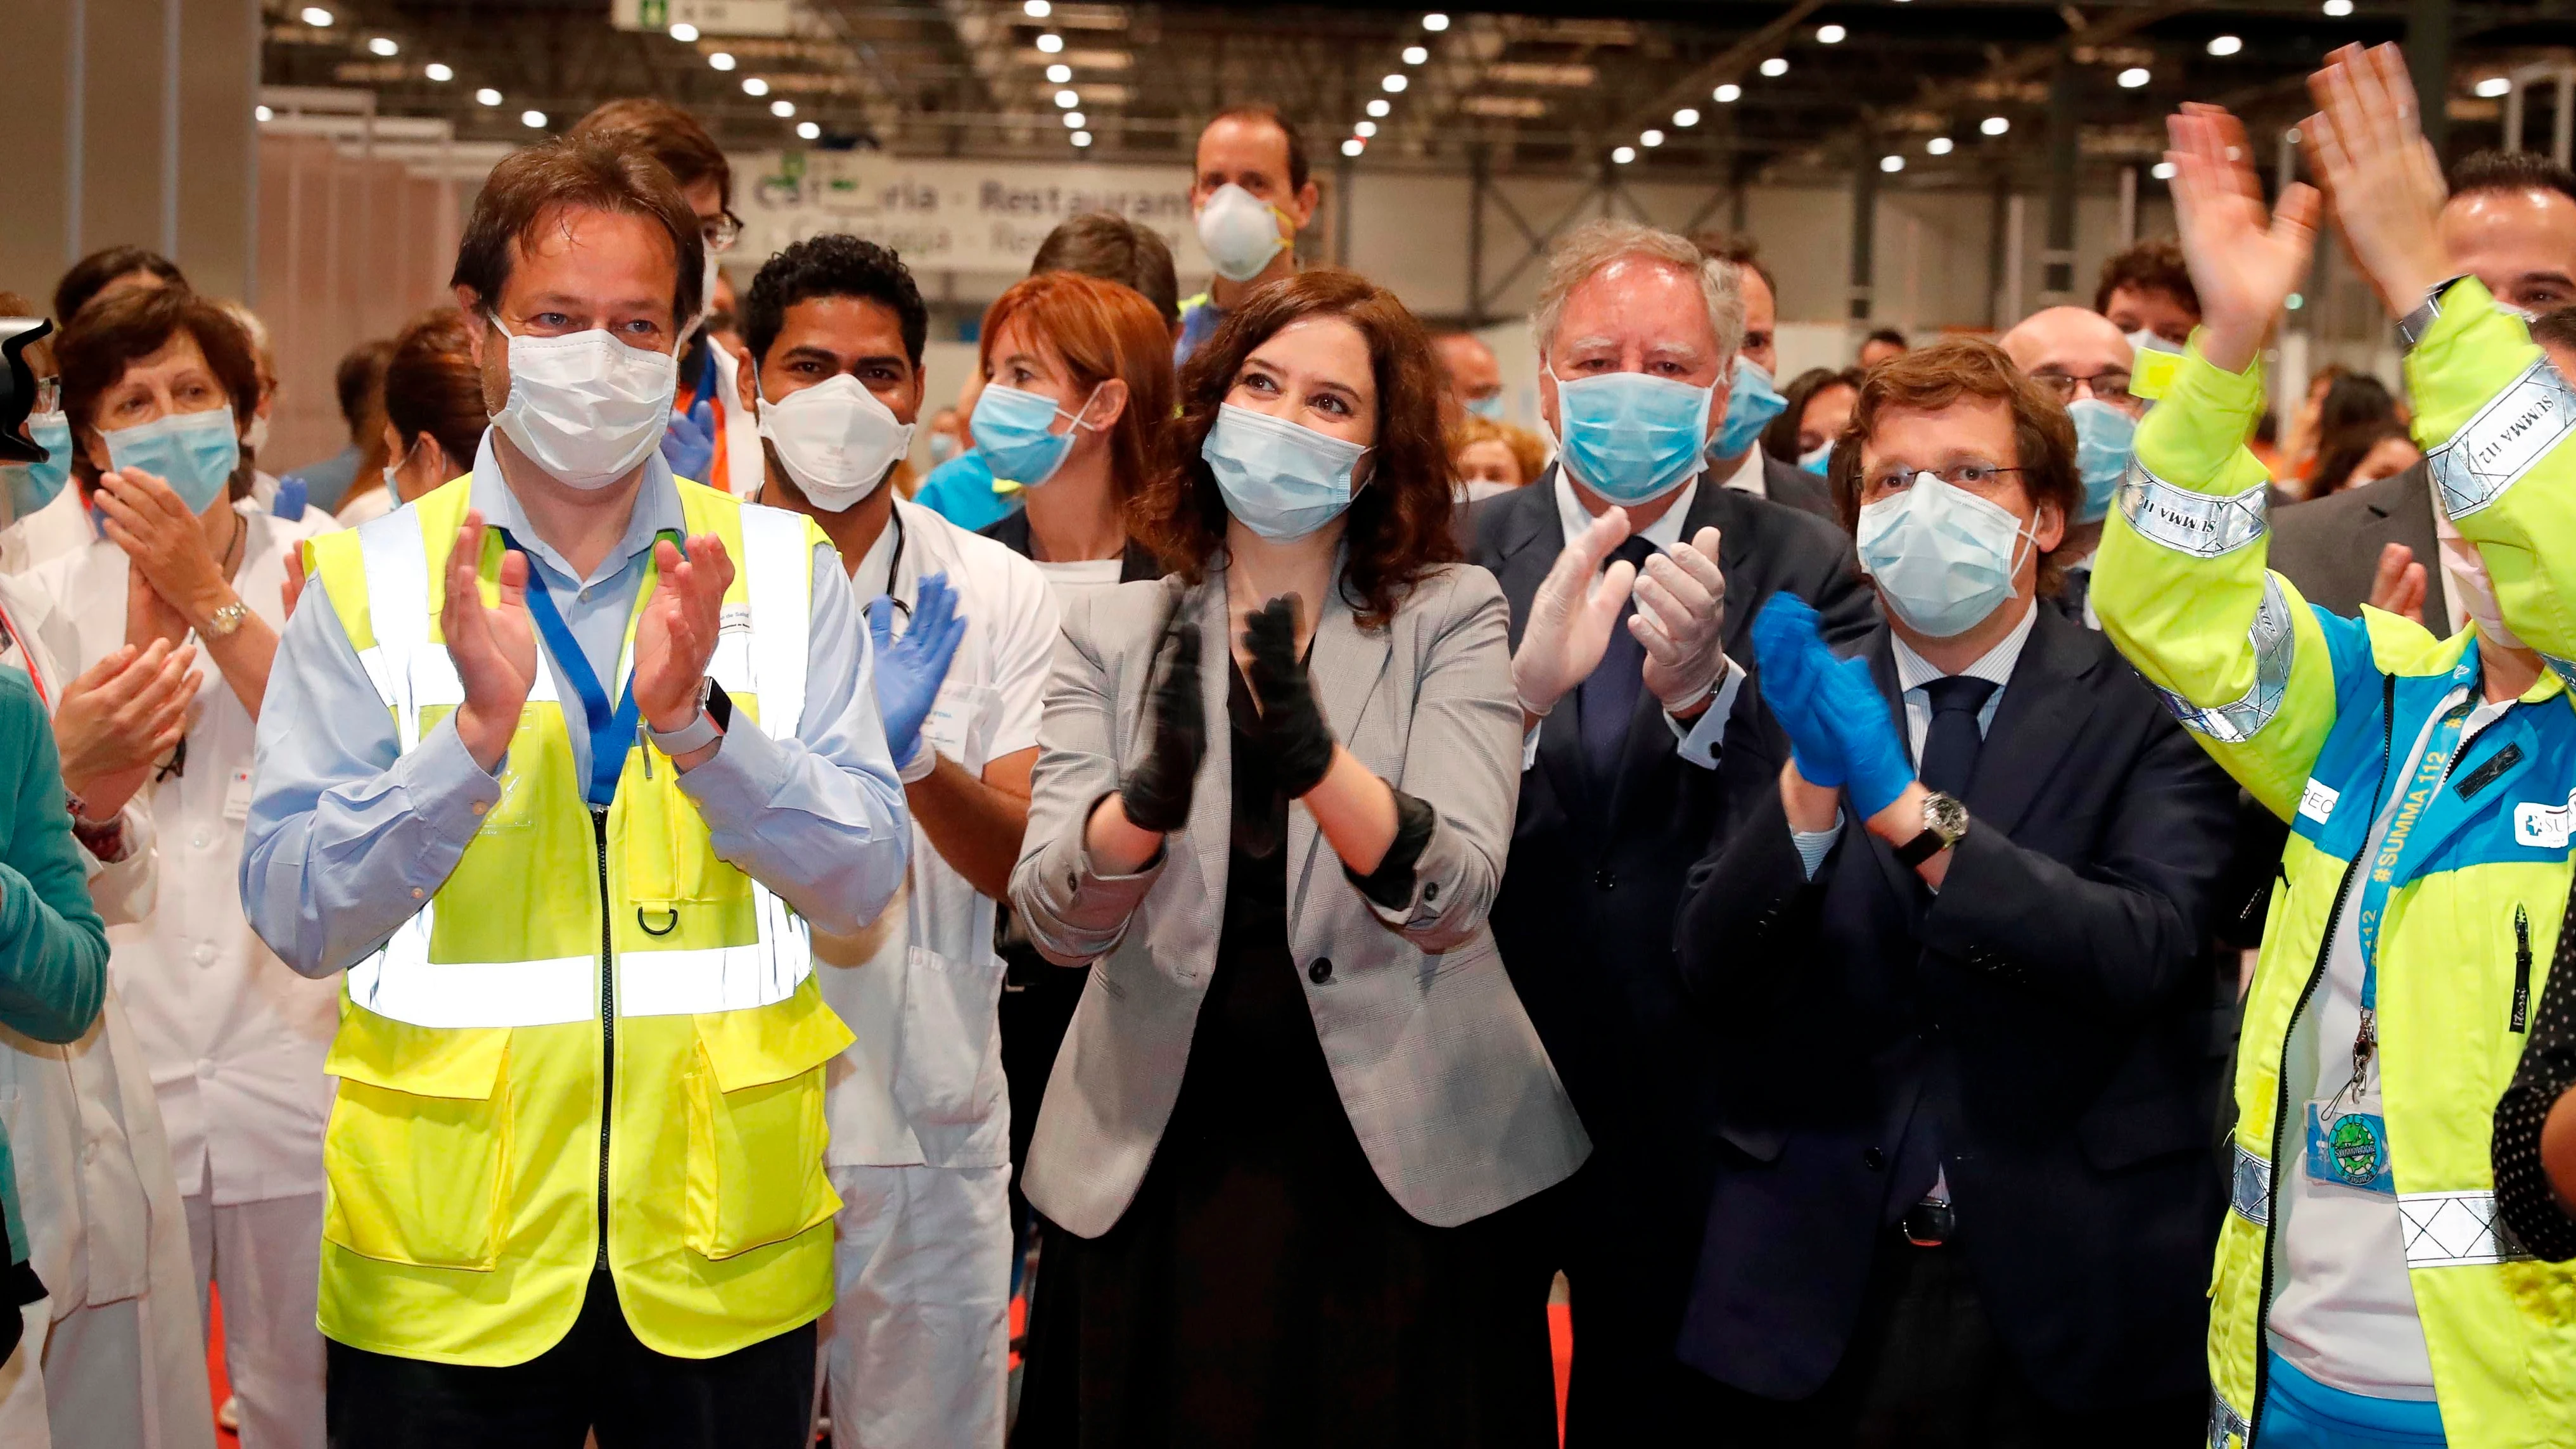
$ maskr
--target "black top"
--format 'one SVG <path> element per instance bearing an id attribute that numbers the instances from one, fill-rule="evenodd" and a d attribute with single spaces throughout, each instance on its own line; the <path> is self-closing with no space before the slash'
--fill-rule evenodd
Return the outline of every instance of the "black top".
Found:
<path id="1" fill-rule="evenodd" d="M 1030 524 L 1024 508 L 1019 508 L 977 532 L 998 542 L 1024 557 L 1034 559 Z M 1119 582 L 1151 581 L 1162 577 L 1166 571 L 1154 555 L 1131 537 L 1127 542 L 1121 561 L 1122 565 Z"/>
<path id="2" fill-rule="evenodd" d="M 2576 1085 L 2576 929 L 2576 919 L 2563 920 L 2541 1007 L 2514 1077 L 2497 1107 L 2490 1150 L 2497 1200 L 2504 1222 L 2522 1246 L 2544 1261 L 2576 1259 L 2576 1219 L 2564 1208 L 2541 1166 L 2541 1130 L 2553 1106 Z M 2571 890 L 2571 909 L 2576 909 L 2576 890 Z"/>

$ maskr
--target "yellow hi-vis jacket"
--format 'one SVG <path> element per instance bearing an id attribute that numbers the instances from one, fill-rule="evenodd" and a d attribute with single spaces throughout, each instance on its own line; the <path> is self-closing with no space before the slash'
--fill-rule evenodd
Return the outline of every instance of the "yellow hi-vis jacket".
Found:
<path id="1" fill-rule="evenodd" d="M 735 1350 L 817 1318 L 832 1300 L 830 1222 L 840 1203 L 825 1179 L 824 1065 L 853 1038 L 818 993 L 805 923 L 765 888 L 719 857 L 672 764 L 638 734 L 608 808 L 589 807 L 550 670 L 541 669 L 508 748 L 499 797 L 448 879 L 376 954 L 347 971 L 342 1022 L 326 1065 L 341 1083 L 324 1142 L 327 1182 L 319 1325 L 330 1339 L 380 1353 L 453 1364 L 516 1365 L 555 1345 L 573 1324 L 595 1267 L 610 1271 L 628 1324 L 656 1352 L 702 1359 Z M 447 559 L 468 502 L 469 476 L 357 530 L 311 540 L 308 559 L 410 751 L 463 697 L 438 632 Z M 735 703 L 734 727 L 793 733 L 803 706 L 815 527 L 808 520 L 678 481 L 688 531 L 716 533 L 739 563 L 710 673 Z M 501 543 L 486 533 L 484 588 L 494 591 Z M 632 672 L 634 618 L 616 683 Z M 654 589 L 648 570 L 635 617 Z"/>
<path id="2" fill-rule="evenodd" d="M 2438 640 L 2415 622 L 2367 608 L 2357 621 L 2309 607 L 2288 580 L 2266 571 L 2266 471 L 2242 446 L 2264 404 L 2259 370 L 2230 375 L 2194 349 L 2138 435 L 2136 456 L 2100 549 L 2092 597 L 2105 629 L 2221 764 L 2291 828 L 2247 1004 L 2236 1077 L 2233 1191 L 2214 1264 L 2209 1348 L 2212 1449 L 2259 1441 L 2274 1268 L 2275 1173 L 2304 1171 L 2304 1084 L 2284 1080 L 2292 1022 L 2318 987 L 2341 916 L 2362 909 L 2366 871 L 2388 876 L 2378 939 L 2377 1055 L 2403 1248 L 2447 1437 L 2462 1449 L 2576 1444 L 2576 1268 L 2532 1262 L 2497 1222 L 2490 1157 L 2493 1110 L 2520 1057 L 2557 938 L 2570 882 L 2566 811 L 2576 787 L 2576 716 L 2562 679 L 2550 671 L 2458 753 L 2438 783 L 2398 780 L 2408 749 L 2437 715 L 2482 696 L 2475 633 Z M 2556 436 L 2568 431 L 2567 393 L 2523 334 L 2471 281 L 2453 290 L 2443 321 L 2410 360 L 2420 433 L 2439 481 L 2458 459 L 2445 445 L 2486 404 L 2533 386 L 2557 401 Z M 2464 534 L 2483 508 L 2487 530 L 2556 529 L 2561 578 L 2576 548 L 2566 496 L 2576 485 L 2576 450 L 2524 446 L 2480 499 L 2444 487 Z M 2518 574 L 2487 549 L 2509 624 L 2536 610 L 2539 571 Z M 2403 849 L 2359 859 L 2389 792 L 2407 792 Z M 2554 521 L 2537 506 L 2554 490 Z"/>

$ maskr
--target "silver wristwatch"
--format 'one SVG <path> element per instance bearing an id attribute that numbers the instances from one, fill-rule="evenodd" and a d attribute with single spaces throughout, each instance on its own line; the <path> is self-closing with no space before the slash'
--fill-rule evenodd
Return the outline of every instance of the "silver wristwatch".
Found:
<path id="1" fill-rule="evenodd" d="M 2410 350 L 2420 342 L 2441 314 L 2440 301 L 2447 291 L 2469 275 L 2465 273 L 2441 282 L 2430 290 L 2422 302 L 2396 322 L 2397 339 L 2402 350 Z"/>
<path id="2" fill-rule="evenodd" d="M 1951 796 L 1935 791 L 1927 794 L 1922 807 L 1924 830 L 1894 851 L 1899 862 L 1909 868 L 1917 867 L 1941 851 L 1953 845 L 1968 832 L 1970 818 L 1964 803 Z"/>

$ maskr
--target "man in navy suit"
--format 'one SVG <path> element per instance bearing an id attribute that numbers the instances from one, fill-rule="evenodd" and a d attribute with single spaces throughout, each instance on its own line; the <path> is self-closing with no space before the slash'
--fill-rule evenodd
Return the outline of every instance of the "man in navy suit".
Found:
<path id="1" fill-rule="evenodd" d="M 1723 747 L 1732 798 L 1723 843 L 1694 873 L 1675 933 L 1685 986 L 1719 1040 L 1718 1158 L 1680 1355 L 1724 1386 L 1713 1443 L 2018 1446 L 2187 1444 L 2205 1429 L 2204 1290 L 2223 1199 L 2208 1155 L 2232 984 L 2209 960 L 2209 908 L 2231 827 L 2232 787 L 2103 638 L 2040 603 L 2080 492 L 2066 415 L 1990 343 L 1951 340 L 1882 364 L 1869 377 L 1830 478 L 1889 622 L 1840 661 L 1794 604 L 1776 600 L 1753 625 L 1762 716 L 1739 716 Z"/>
<path id="2" fill-rule="evenodd" d="M 1756 709 L 1744 632 L 1756 606 L 1780 588 L 1813 600 L 1846 636 L 1866 630 L 1874 614 L 1839 529 L 1819 518 L 1722 486 L 1707 470 L 1703 445 L 1719 424 L 1744 313 L 1733 267 L 1704 262 L 1684 239 L 1631 224 L 1594 224 L 1569 237 L 1553 259 L 1536 313 L 1542 353 L 1541 408 L 1564 456 L 1534 483 L 1478 506 L 1472 558 L 1496 574 L 1511 605 L 1516 677 L 1528 728 L 1514 842 L 1490 921 L 1508 970 L 1595 1143 L 1590 1162 L 1558 1193 L 1553 1253 L 1571 1282 L 1576 1347 L 1566 1428 L 1569 1445 L 1637 1445 L 1691 1427 L 1712 1388 L 1673 1355 L 1705 1207 L 1711 1038 L 1689 1015 L 1672 962 L 1672 923 L 1688 865 L 1705 850 L 1721 812 L 1717 746 L 1732 711 Z"/>

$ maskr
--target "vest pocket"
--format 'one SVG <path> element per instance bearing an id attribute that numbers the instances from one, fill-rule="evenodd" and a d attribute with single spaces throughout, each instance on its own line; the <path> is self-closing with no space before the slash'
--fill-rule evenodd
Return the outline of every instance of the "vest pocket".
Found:
<path id="1" fill-rule="evenodd" d="M 416 1266 L 487 1271 L 495 1266 L 504 1237 L 505 1195 L 510 1156 L 509 1095 L 502 1082 L 509 1028 L 432 1029 L 413 1026 L 350 1007 L 324 1067 L 341 1080 L 325 1134 L 325 1239 L 364 1257 Z"/>
<path id="2" fill-rule="evenodd" d="M 723 1259 L 793 1237 L 836 1213 L 841 1205 L 825 1177 L 825 1064 L 853 1039 L 810 982 L 787 1000 L 767 1008 L 698 1015 L 698 1044 L 682 1074 L 688 1119 L 684 1243 L 692 1252 L 709 1259 Z"/>

